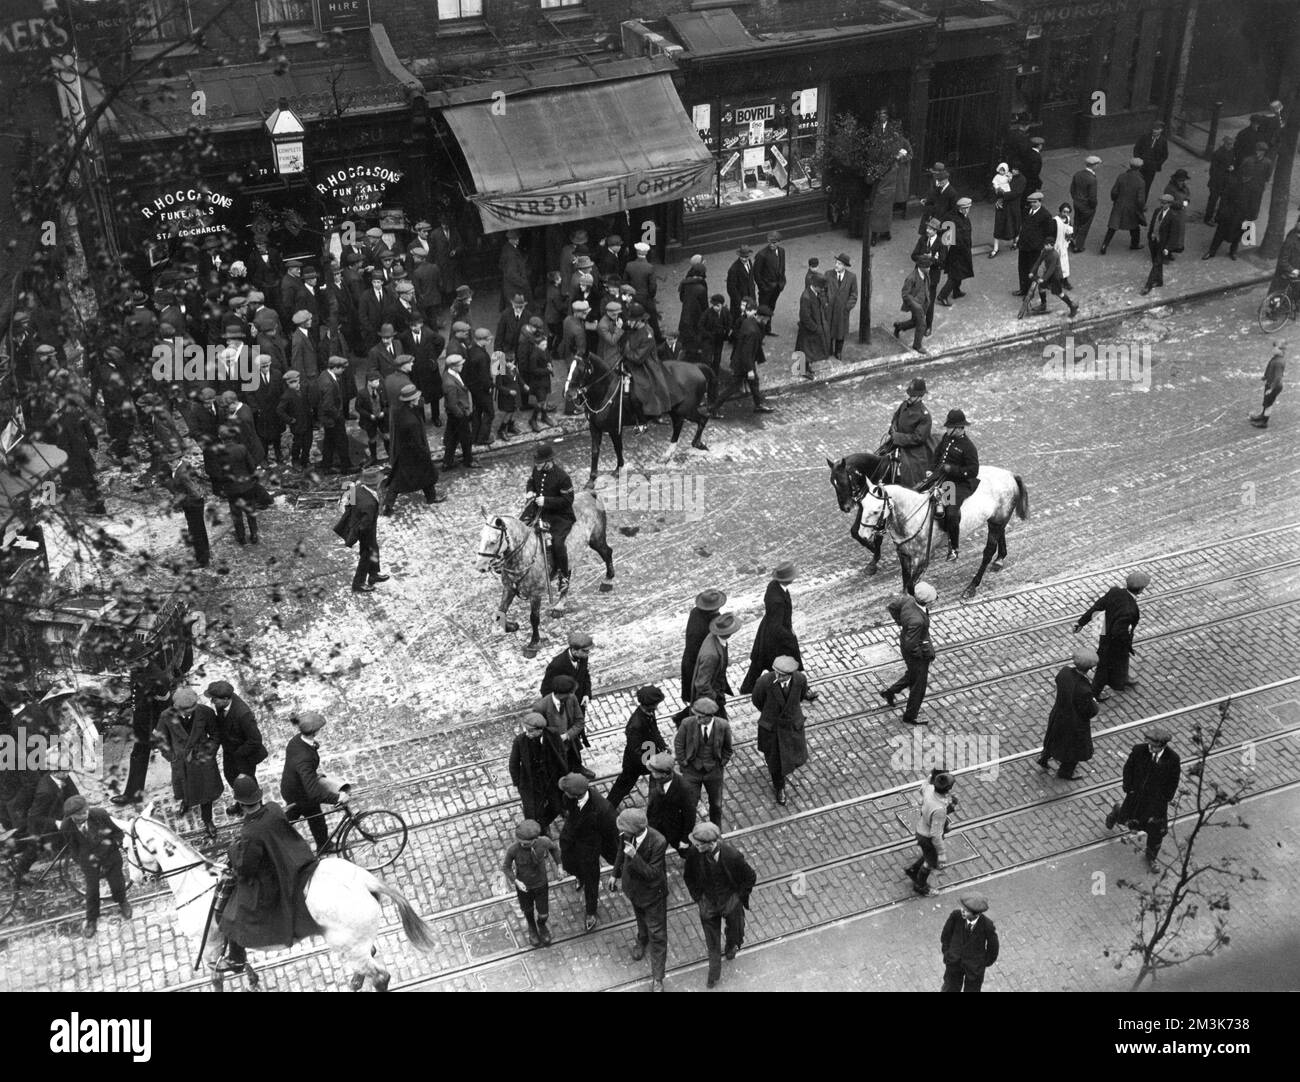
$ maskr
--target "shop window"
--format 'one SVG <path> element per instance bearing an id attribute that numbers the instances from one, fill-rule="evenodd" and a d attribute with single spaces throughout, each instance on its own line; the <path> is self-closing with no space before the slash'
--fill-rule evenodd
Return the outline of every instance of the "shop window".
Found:
<path id="1" fill-rule="evenodd" d="M 311 27 L 315 26 L 312 0 L 258 0 L 257 4 L 259 27 L 262 32 L 287 28 Z"/>
<path id="2" fill-rule="evenodd" d="M 1056 39 L 1050 43 L 1042 86 L 1042 106 L 1077 103 L 1086 79 L 1091 39 L 1088 34 L 1075 37 Z"/>
<path id="3" fill-rule="evenodd" d="M 188 0 L 133 0 L 133 22 L 132 43 L 174 42 L 188 38 L 191 32 L 191 25 Z"/>
<path id="4" fill-rule="evenodd" d="M 540 0 L 540 5 L 543 10 L 551 9 L 574 8 L 580 8 L 583 4 L 585 0 Z"/>
<path id="5" fill-rule="evenodd" d="M 715 158 L 715 184 L 712 192 L 687 199 L 686 211 L 695 212 L 797 194 L 821 187 L 821 179 L 816 170 L 817 151 L 822 129 L 819 89 L 812 87 L 771 96 L 693 105 L 692 110 L 693 124 Z"/>
<path id="6" fill-rule="evenodd" d="M 481 17 L 483 12 L 483 0 L 438 0 L 438 11 L 440 21 L 455 21 Z"/>

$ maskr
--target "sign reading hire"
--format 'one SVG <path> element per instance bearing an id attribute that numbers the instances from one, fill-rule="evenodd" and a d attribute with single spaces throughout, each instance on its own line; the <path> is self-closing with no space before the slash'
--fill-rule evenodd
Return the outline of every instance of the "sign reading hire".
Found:
<path id="1" fill-rule="evenodd" d="M 324 30 L 336 29 L 347 30 L 370 28 L 371 20 L 369 0 L 319 0 L 320 27 Z"/>

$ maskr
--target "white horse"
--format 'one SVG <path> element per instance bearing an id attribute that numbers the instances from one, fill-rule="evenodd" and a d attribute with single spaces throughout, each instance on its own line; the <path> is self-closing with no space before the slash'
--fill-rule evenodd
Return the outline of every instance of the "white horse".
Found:
<path id="1" fill-rule="evenodd" d="M 307 910 L 322 930 L 326 942 L 348 967 L 351 990 L 359 991 L 368 976 L 375 991 L 386 991 L 392 975 L 378 962 L 376 945 L 382 916 L 381 898 L 389 898 L 398 908 L 405 937 L 420 951 L 430 951 L 435 944 L 429 928 L 402 894 L 362 868 L 340 857 L 322 857 L 303 888 Z M 215 926 L 207 927 L 212 900 L 224 867 L 205 857 L 167 826 L 149 817 L 148 807 L 144 814 L 130 823 L 126 843 L 134 862 L 146 871 L 161 876 L 175 898 L 178 929 L 198 947 L 207 928 L 207 938 L 202 958 L 195 960 L 195 969 L 205 964 L 213 968 L 213 987 L 222 991 L 223 977 L 215 966 L 225 946 L 225 937 Z M 250 986 L 255 989 L 261 983 L 251 964 L 245 972 Z"/>
<path id="2" fill-rule="evenodd" d="M 869 483 L 860 501 L 862 529 L 887 530 L 898 552 L 904 590 L 910 593 L 931 560 L 936 539 L 946 542 L 947 534 L 938 518 L 931 494 L 900 486 Z M 1029 496 L 1027 487 L 1020 476 L 998 467 L 980 466 L 978 474 L 979 484 L 961 506 L 961 530 L 964 537 L 983 524 L 987 529 L 987 537 L 978 571 L 962 594 L 963 599 L 974 596 L 995 554 L 992 571 L 999 571 L 1007 554 L 1005 528 L 1013 514 L 1024 520 L 1029 516 Z"/>

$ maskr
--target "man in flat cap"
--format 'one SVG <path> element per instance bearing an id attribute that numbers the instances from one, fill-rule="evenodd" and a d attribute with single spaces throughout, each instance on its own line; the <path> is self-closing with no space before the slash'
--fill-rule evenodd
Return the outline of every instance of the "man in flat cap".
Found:
<path id="1" fill-rule="evenodd" d="M 642 240 L 633 245 L 635 257 L 625 265 L 622 277 L 624 281 L 634 287 L 634 300 L 645 309 L 648 327 L 656 344 L 661 345 L 664 339 L 660 325 L 657 304 L 657 292 L 658 276 L 655 268 L 649 261 L 651 246 Z"/>
<path id="2" fill-rule="evenodd" d="M 312 407 L 322 432 L 320 467 L 322 471 L 332 470 L 341 474 L 355 471 L 350 456 L 346 425 L 348 396 L 344 384 L 349 363 L 346 357 L 330 356 L 326 370 L 321 373 L 313 384 Z"/>
<path id="3" fill-rule="evenodd" d="M 731 326 L 736 329 L 740 324 L 742 302 L 747 300 L 756 307 L 758 302 L 753 266 L 753 248 L 743 244 L 737 249 L 737 257 L 729 267 L 726 277 L 726 289 L 729 300 L 731 317 Z"/>
<path id="4" fill-rule="evenodd" d="M 1165 725 L 1151 724 L 1143 730 L 1143 742 L 1133 746 L 1124 766 L 1122 782 L 1124 797 L 1107 815 L 1105 825 L 1108 830 L 1122 822 L 1129 830 L 1146 832 L 1145 859 L 1153 867 L 1168 826 L 1168 805 L 1176 795 L 1181 773 L 1180 757 L 1168 746 L 1173 735 Z"/>
<path id="5" fill-rule="evenodd" d="M 1089 673 L 1098 663 L 1098 654 L 1090 648 L 1082 647 L 1074 652 L 1072 664 L 1062 667 L 1055 676 L 1056 699 L 1048 720 L 1043 751 L 1037 762 L 1045 770 L 1050 770 L 1050 759 L 1059 761 L 1057 777 L 1063 780 L 1074 780 L 1077 763 L 1090 760 L 1094 754 L 1089 721 L 1100 711 L 1093 696 Z"/>
<path id="6" fill-rule="evenodd" d="M 640 777 L 649 773 L 648 761 L 653 755 L 666 751 L 667 746 L 659 729 L 656 718 L 657 707 L 664 701 L 665 695 L 658 687 L 647 685 L 638 689 L 635 696 L 636 705 L 625 727 L 625 745 L 620 773 L 608 793 L 608 801 L 616 809 L 635 788 Z"/>
<path id="7" fill-rule="evenodd" d="M 589 633 L 582 631 L 571 631 L 568 636 L 566 649 L 555 656 L 547 665 L 539 691 L 544 696 L 550 693 L 552 683 L 557 676 L 564 675 L 572 677 L 576 684 L 575 692 L 580 706 L 585 713 L 592 695 L 592 682 L 589 667 L 589 660 L 594 641 Z"/>
<path id="8" fill-rule="evenodd" d="M 1086 245 L 1087 235 L 1098 205 L 1098 186 L 1096 169 L 1101 163 L 1101 159 L 1095 155 L 1089 155 L 1085 160 L 1084 167 L 1073 175 L 1070 187 L 1070 201 L 1074 209 L 1074 234 L 1070 242 L 1070 251 L 1076 253 L 1084 252 Z"/>
<path id="9" fill-rule="evenodd" d="M 646 812 L 649 825 L 663 835 L 670 846 L 683 858 L 689 850 L 689 836 L 697 821 L 697 800 L 692 802 L 690 790 L 682 784 L 673 753 L 665 751 L 649 757 L 647 761 L 650 777 Z"/>
<path id="10" fill-rule="evenodd" d="M 753 262 L 753 275 L 759 305 L 768 307 L 771 311 L 775 312 L 780 294 L 784 291 L 787 283 L 786 270 L 786 250 L 780 245 L 781 235 L 778 231 L 768 232 L 766 246 L 759 251 Z M 773 334 L 769 327 L 767 334 Z"/>
<path id="11" fill-rule="evenodd" d="M 455 351 L 454 338 L 445 361 L 445 372 L 442 382 L 443 397 L 445 401 L 447 417 L 443 435 L 443 470 L 455 468 L 455 451 L 460 448 L 463 465 L 468 469 L 481 468 L 473 461 L 472 448 L 472 437 L 473 409 L 472 398 L 461 374 L 465 361 L 464 355 Z"/>
<path id="12" fill-rule="evenodd" d="M 1147 233 L 1147 242 L 1151 265 L 1145 284 L 1140 291 L 1141 295 L 1147 295 L 1154 286 L 1163 286 L 1163 267 L 1169 256 L 1170 232 L 1174 225 L 1173 212 L 1174 196 L 1167 192 L 1160 196 L 1160 205 L 1151 218 Z"/>
<path id="13" fill-rule="evenodd" d="M 745 911 L 757 879 L 755 871 L 735 847 L 722 841 L 721 828 L 711 822 L 698 824 L 690 835 L 691 848 L 686 857 L 683 880 L 698 907 L 709 959 L 706 987 L 712 989 L 721 977 L 721 959 L 733 960 L 743 944 L 745 925 Z"/>
<path id="14" fill-rule="evenodd" d="M 280 789 L 286 803 L 285 814 L 291 820 L 306 818 L 319 854 L 323 854 L 329 839 L 329 830 L 321 806 L 348 803 L 350 799 L 349 786 L 340 786 L 325 777 L 320 768 L 320 733 L 327 723 L 325 717 L 317 711 L 302 711 L 292 718 L 298 733 L 287 743 Z"/>
<path id="15" fill-rule="evenodd" d="M 1023 297 L 1028 294 L 1030 275 L 1044 248 L 1053 244 L 1055 239 L 1055 220 L 1043 205 L 1044 197 L 1041 191 L 1032 189 L 1026 197 L 1027 208 L 1022 219 L 1021 228 L 1017 238 L 1018 264 L 1018 289 L 1013 295 Z"/>
<path id="16" fill-rule="evenodd" d="M 947 252 L 947 248 L 940 235 L 943 224 L 939 218 L 933 217 L 923 220 L 921 233 L 912 251 L 912 259 L 915 264 L 922 255 L 931 258 L 927 268 L 926 332 L 927 336 L 932 330 L 934 310 L 939 282 L 943 274 Z"/>
<path id="17" fill-rule="evenodd" d="M 1143 570 L 1134 570 L 1127 575 L 1124 587 L 1115 586 L 1102 595 L 1078 620 L 1073 630 L 1076 634 L 1099 612 L 1104 613 L 1104 624 L 1097 648 L 1098 662 L 1092 682 L 1092 693 L 1099 703 L 1106 700 L 1104 689 L 1107 685 L 1118 691 L 1136 686 L 1136 681 L 1129 680 L 1129 657 L 1133 652 L 1133 636 L 1141 613 L 1136 599 L 1149 584 L 1151 577 Z"/>
<path id="18" fill-rule="evenodd" d="M 735 337 L 725 384 L 718 391 L 708 409 L 709 415 L 716 418 L 722 418 L 721 406 L 748 387 L 754 404 L 754 413 L 771 413 L 775 408 L 765 403 L 761 392 L 759 367 L 767 361 L 763 348 L 765 329 L 770 323 L 772 310 L 763 304 L 755 309 L 751 301 L 742 300 L 740 321 L 735 330 Z M 692 446 L 707 450 L 697 439 Z"/>
<path id="19" fill-rule="evenodd" d="M 913 330 L 912 350 L 923 354 L 929 352 L 923 348 L 923 339 L 926 333 L 926 316 L 929 300 L 929 269 L 933 262 L 929 255 L 921 254 L 914 262 L 913 269 L 906 275 L 900 291 L 901 301 L 900 310 L 909 313 L 909 318 L 906 322 L 895 321 L 891 330 L 896 340 L 902 330 Z"/>
<path id="20" fill-rule="evenodd" d="M 930 621 L 929 608 L 937 598 L 937 590 L 927 582 L 916 582 L 911 595 L 897 595 L 887 606 L 887 610 L 900 629 L 899 638 L 900 652 L 906 668 L 904 675 L 893 684 L 879 692 L 889 706 L 893 706 L 896 695 L 907 689 L 908 697 L 902 720 L 913 725 L 919 723 L 918 715 L 927 688 L 929 666 L 936 655 L 929 634 Z"/>
<path id="21" fill-rule="evenodd" d="M 829 323 L 832 355 L 837 359 L 841 359 L 843 346 L 851 331 L 851 315 L 858 302 L 859 297 L 857 276 L 851 270 L 851 258 L 846 252 L 836 256 L 832 270 L 826 277 Z"/>
<path id="22" fill-rule="evenodd" d="M 999 941 L 995 925 L 986 915 L 988 901 L 982 894 L 972 893 L 960 897 L 960 907 L 950 914 L 941 933 L 941 947 L 945 970 L 941 992 L 980 992 L 986 970 L 996 962 L 999 951 Z"/>
<path id="23" fill-rule="evenodd" d="M 90 808 L 85 796 L 74 795 L 65 802 L 60 810 L 62 815 L 59 831 L 61 841 L 81 870 L 85 881 L 86 912 L 83 934 L 87 939 L 95 937 L 100 907 L 100 879 L 107 881 L 113 900 L 119 907 L 122 920 L 131 920 L 132 914 L 123 869 L 122 845 L 124 834 L 104 808 Z"/>
<path id="24" fill-rule="evenodd" d="M 209 683 L 204 694 L 211 700 L 215 722 L 215 732 L 222 751 L 222 769 L 227 782 L 232 785 L 239 776 L 255 777 L 256 766 L 269 756 L 254 715 L 244 700 L 235 694 L 233 686 L 226 679 Z M 226 810 L 229 815 L 234 815 L 237 809 L 233 805 Z"/>
<path id="25" fill-rule="evenodd" d="M 226 939 L 223 957 L 216 971 L 242 973 L 246 963 L 246 948 L 288 947 L 298 940 L 322 931 L 306 909 L 304 885 L 316 866 L 316 856 L 287 819 L 284 809 L 274 801 L 264 802 L 261 786 L 250 776 L 240 776 L 231 785 L 242 819 L 238 835 L 229 848 L 229 881 L 219 884 L 213 919 Z"/>
<path id="26" fill-rule="evenodd" d="M 962 197 L 956 200 L 955 207 L 942 221 L 940 236 L 943 247 L 943 269 L 947 276 L 936 298 L 937 302 L 946 307 L 951 305 L 950 298 L 960 298 L 966 295 L 961 285 L 973 276 L 972 229 L 969 217 L 973 201 L 968 197 Z"/>
<path id="27" fill-rule="evenodd" d="M 586 777 L 578 773 L 569 773 L 559 780 L 559 788 L 564 797 L 564 824 L 559 840 L 564 870 L 576 878 L 584 894 L 586 931 L 592 931 L 597 924 L 601 856 L 612 865 L 617 858 L 619 837 L 615 814 L 607 800 L 590 786 Z"/>
<path id="28" fill-rule="evenodd" d="M 580 772 L 586 776 L 594 778 L 594 774 L 582 766 L 581 747 L 590 745 L 585 736 L 584 711 L 577 697 L 577 682 L 571 675 L 559 674 L 550 681 L 547 693 L 533 703 L 531 710 L 544 718 L 548 726 L 557 736 L 561 743 L 569 770 Z"/>
<path id="29" fill-rule="evenodd" d="M 794 657 L 783 655 L 774 659 L 769 670 L 759 678 L 751 696 L 754 706 L 759 710 L 758 733 L 758 746 L 768 766 L 776 804 L 782 806 L 786 804 L 785 789 L 786 779 L 808 760 L 807 746 L 804 734 L 803 702 L 815 702 L 818 696 L 809 687 L 805 674 L 799 670 L 799 663 Z"/>
<path id="30" fill-rule="evenodd" d="M 661 833 L 648 826 L 646 811 L 639 808 L 629 808 L 619 813 L 616 821 L 620 846 L 608 884 L 610 891 L 622 890 L 632 907 L 636 920 L 637 936 L 632 961 L 640 961 L 649 949 L 651 961 L 651 991 L 662 991 L 667 954 L 667 914 L 666 841 Z"/>
<path id="31" fill-rule="evenodd" d="M 707 633 L 696 655 L 691 684 L 691 693 L 686 701 L 693 704 L 697 699 L 707 698 L 713 702 L 720 717 L 727 718 L 726 700 L 733 692 L 727 676 L 729 661 L 729 640 L 740 627 L 740 619 L 733 613 L 719 613 L 710 620 Z"/>
<path id="32" fill-rule="evenodd" d="M 171 708 L 161 715 L 155 737 L 162 755 L 171 765 L 173 796 L 179 802 L 181 815 L 198 805 L 208 840 L 215 840 L 217 834 L 213 819 L 213 802 L 224 791 L 217 763 L 218 742 L 215 716 L 210 708 L 199 704 L 197 694 L 192 688 L 182 687 L 173 692 Z"/>
<path id="33" fill-rule="evenodd" d="M 1110 241 L 1118 230 L 1128 231 L 1130 237 L 1130 250 L 1138 250 L 1141 246 L 1140 231 L 1146 222 L 1145 207 L 1147 196 L 1147 184 L 1142 173 L 1142 158 L 1135 157 L 1129 160 L 1129 168 L 1117 178 L 1111 189 L 1112 209 L 1109 216 L 1106 230 L 1099 254 L 1106 254 Z"/>
<path id="34" fill-rule="evenodd" d="M 691 807 L 698 806 L 701 787 L 707 792 L 709 800 L 709 819 L 721 827 L 724 787 L 724 770 L 733 753 L 732 736 L 728 720 L 720 715 L 717 703 L 710 698 L 700 698 L 692 703 L 691 712 L 678 729 L 674 740 L 674 757 Z"/>
<path id="35" fill-rule="evenodd" d="M 512 781 L 519 793 L 524 817 L 537 821 L 545 833 L 553 820 L 561 814 L 562 804 L 558 783 L 569 770 L 564 744 L 559 733 L 548 725 L 548 719 L 538 712 L 529 711 L 522 717 L 522 731 L 513 740 L 509 760 L 509 770 Z"/>
<path id="36" fill-rule="evenodd" d="M 547 861 L 559 866 L 559 847 L 546 833 L 541 823 L 531 818 L 527 818 L 515 828 L 514 839 L 505 852 L 502 868 L 510 887 L 514 889 L 528 928 L 529 941 L 534 946 L 549 946 L 553 940 L 548 926 L 549 918 L 549 885 Z"/>

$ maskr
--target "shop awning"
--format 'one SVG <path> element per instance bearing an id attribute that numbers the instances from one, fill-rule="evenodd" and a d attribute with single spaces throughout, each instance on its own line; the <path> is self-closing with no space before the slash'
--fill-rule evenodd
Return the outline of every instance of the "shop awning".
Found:
<path id="1" fill-rule="evenodd" d="M 677 199 L 706 191 L 713 182 L 714 160 L 699 138 L 666 73 L 575 87 L 554 87 L 531 93 L 507 94 L 500 110 L 483 101 L 448 106 L 443 113 L 466 157 L 477 191 L 468 197 L 478 206 L 487 233 L 598 216 Z"/>

